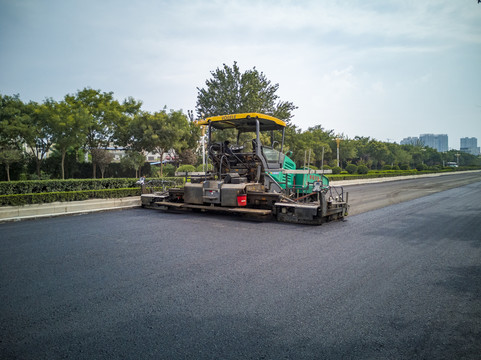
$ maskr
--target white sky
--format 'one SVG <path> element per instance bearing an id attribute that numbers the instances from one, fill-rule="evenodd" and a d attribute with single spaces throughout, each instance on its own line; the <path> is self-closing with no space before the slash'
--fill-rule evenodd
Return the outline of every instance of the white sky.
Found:
<path id="1" fill-rule="evenodd" d="M 303 129 L 319 124 L 351 138 L 357 135 L 398 142 L 405 137 L 428 133 L 445 133 L 449 135 L 449 147 L 459 149 L 459 137 L 478 137 L 478 147 L 481 142 L 481 5 L 475 0 L 380 0 L 254 1 L 110 0 L 0 0 L 0 94 L 19 94 L 23 101 L 42 101 L 48 96 L 60 101 L 67 94 L 88 87 L 113 92 L 118 101 L 130 96 L 143 101 L 145 111 L 159 111 L 165 106 L 170 109 L 195 110 L 197 87 L 203 87 L 211 72 L 225 63 L 231 66 L 236 60 L 242 72 L 255 67 L 280 87 L 278 93 L 282 99 L 298 105 L 293 122 Z"/>

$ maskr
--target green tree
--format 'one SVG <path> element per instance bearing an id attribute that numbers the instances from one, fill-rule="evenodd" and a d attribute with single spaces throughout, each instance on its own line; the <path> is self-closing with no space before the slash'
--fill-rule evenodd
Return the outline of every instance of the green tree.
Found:
<path id="1" fill-rule="evenodd" d="M 358 167 L 354 164 L 351 163 L 346 166 L 346 170 L 349 174 L 353 174 L 357 172 Z"/>
<path id="2" fill-rule="evenodd" d="M 332 169 L 332 174 L 340 174 L 341 172 L 341 168 L 337 166 L 334 166 Z"/>
<path id="3" fill-rule="evenodd" d="M 125 154 L 126 155 L 121 158 L 120 162 L 123 168 L 127 169 L 131 169 L 135 170 L 135 177 L 139 177 L 141 175 L 140 173 L 141 169 L 145 162 L 145 157 L 142 153 L 135 151 L 131 150 L 127 150 Z"/>
<path id="4" fill-rule="evenodd" d="M 112 124 L 112 135 L 111 139 L 115 145 L 121 147 L 126 148 L 130 146 L 132 141 L 136 141 L 132 137 L 130 132 L 131 130 L 130 126 L 135 117 L 140 114 L 141 110 L 142 102 L 130 97 L 123 101 L 120 108 L 121 112 L 118 116 L 114 117 Z"/>
<path id="5" fill-rule="evenodd" d="M 298 166 L 303 166 L 304 162 L 312 164 L 316 164 L 317 167 L 321 168 L 322 154 L 324 148 L 324 157 L 327 158 L 331 152 L 330 142 L 333 135 L 333 131 L 327 131 L 323 129 L 321 125 L 317 125 L 303 132 L 297 132 L 293 134 L 290 134 L 290 140 L 295 140 L 290 144 L 289 148 L 293 153 L 292 157 Z"/>
<path id="6" fill-rule="evenodd" d="M 52 112 L 52 130 L 54 146 L 61 153 L 61 175 L 62 179 L 65 179 L 65 159 L 67 151 L 70 147 L 76 150 L 85 144 L 86 136 L 85 132 L 89 119 L 87 110 L 83 107 L 73 106 L 67 101 L 63 101 L 59 103 L 53 103 L 54 110 Z"/>
<path id="7" fill-rule="evenodd" d="M 362 165 L 362 164 L 358 166 L 357 171 L 358 174 L 367 174 L 369 171 L 368 167 L 364 165 Z"/>
<path id="8" fill-rule="evenodd" d="M 0 146 L 12 148 L 20 145 L 22 141 L 20 134 L 21 122 L 22 119 L 25 115 L 25 105 L 20 99 L 18 95 L 10 96 L 0 94 Z"/>
<path id="9" fill-rule="evenodd" d="M 381 142 L 373 139 L 368 143 L 367 150 L 371 159 L 372 159 L 377 166 L 377 168 L 380 168 L 387 161 L 389 161 L 388 157 L 389 157 L 390 152 L 388 148 L 384 142 Z"/>
<path id="10" fill-rule="evenodd" d="M 313 151 L 314 159 L 311 159 L 311 164 L 316 164 L 320 168 L 322 164 L 321 164 L 323 152 L 324 152 L 324 159 L 330 156 L 332 152 L 330 145 L 331 140 L 334 136 L 334 130 L 326 130 L 320 125 L 316 125 L 316 126 L 308 128 L 307 132 L 307 144 L 312 151 Z"/>
<path id="11" fill-rule="evenodd" d="M 370 141 L 370 137 L 363 137 L 357 136 L 354 138 L 355 142 L 355 146 L 358 158 L 358 165 L 361 164 L 368 164 L 370 161 L 370 155 L 368 146 Z"/>
<path id="12" fill-rule="evenodd" d="M 172 111 L 172 109 L 168 115 L 169 120 L 168 123 L 168 128 L 174 128 L 176 136 L 173 144 L 171 148 L 178 154 L 180 154 L 184 151 L 188 149 L 195 149 L 199 145 L 200 135 L 200 127 L 196 125 L 193 121 L 189 121 L 188 117 L 181 111 Z"/>
<path id="13" fill-rule="evenodd" d="M 195 153 L 192 149 L 186 149 L 182 151 L 179 156 L 182 164 L 192 165 L 196 165 L 197 160 L 197 156 Z"/>
<path id="14" fill-rule="evenodd" d="M 165 152 L 173 149 L 179 152 L 190 144 L 190 137 L 192 134 L 191 130 L 193 125 L 189 123 L 187 116 L 180 111 L 172 111 L 168 114 L 165 110 L 151 114 L 147 112 L 140 112 L 132 121 L 130 127 L 131 143 L 132 150 L 150 152 L 159 154 L 162 161 Z M 163 173 L 163 165 L 161 165 L 161 176 Z"/>
<path id="15" fill-rule="evenodd" d="M 271 115 L 283 120 L 288 121 L 293 117 L 292 111 L 298 108 L 291 102 L 281 101 L 276 93 L 280 84 L 272 84 L 263 73 L 254 68 L 241 73 L 236 61 L 231 68 L 224 63 L 222 69 L 217 68 L 216 70 L 211 72 L 212 78 L 206 81 L 206 87 L 201 89 L 197 88 L 198 92 L 196 108 L 197 115 L 202 118 L 212 116 L 237 113 L 257 112 Z"/>
<path id="16" fill-rule="evenodd" d="M 0 163 L 4 164 L 7 175 L 7 180 L 10 181 L 10 165 L 14 163 L 19 162 L 23 159 L 22 146 L 22 140 L 20 136 L 20 121 L 24 113 L 24 105 L 17 95 L 13 96 L 1 95 L 0 93 Z"/>
<path id="17" fill-rule="evenodd" d="M 436 149 L 428 147 L 425 147 L 424 158 L 424 162 L 426 165 L 431 166 L 442 165 L 442 158 L 441 153 L 439 153 Z"/>
<path id="18" fill-rule="evenodd" d="M 340 161 L 347 164 L 348 163 L 356 159 L 357 155 L 357 151 L 355 145 L 355 141 L 343 135 L 339 136 L 341 140 L 339 148 L 339 153 Z M 331 146 L 337 146 L 336 142 L 334 141 L 330 143 L 333 145 Z"/>
<path id="19" fill-rule="evenodd" d="M 79 91 L 74 95 L 67 95 L 64 100 L 73 107 L 79 107 L 84 109 L 87 113 L 86 136 L 86 147 L 91 153 L 93 165 L 93 177 L 96 178 L 96 166 L 98 162 L 95 158 L 96 154 L 100 154 L 100 152 L 92 152 L 93 149 L 106 148 L 110 141 L 114 140 L 114 124 L 119 122 L 123 115 L 123 109 L 120 103 L 113 98 L 113 92 L 103 92 L 89 88 L 85 88 Z"/>
<path id="20" fill-rule="evenodd" d="M 114 157 L 114 155 L 109 151 L 105 149 L 95 148 L 91 150 L 92 158 L 94 162 L 95 165 L 98 165 L 101 171 L 101 177 L 103 180 L 105 172 L 106 168 L 112 161 Z"/>
<path id="21" fill-rule="evenodd" d="M 404 164 L 404 165 L 408 165 L 412 162 L 412 158 L 411 154 L 400 146 L 399 145 L 394 148 L 393 152 L 394 156 L 394 163 L 399 165 L 400 166 Z"/>
<path id="22" fill-rule="evenodd" d="M 0 146 L 0 163 L 4 164 L 7 176 L 7 181 L 11 181 L 10 176 L 10 165 L 14 163 L 20 162 L 23 158 L 23 154 L 20 150 L 13 148 L 1 148 Z"/>
<path id="23" fill-rule="evenodd" d="M 52 131 L 55 120 L 56 111 L 53 99 L 46 99 L 44 103 L 40 104 L 33 102 L 26 104 L 19 122 L 18 130 L 20 135 L 27 146 L 29 153 L 35 161 L 36 165 L 36 172 L 38 177 L 41 178 L 41 166 L 53 144 L 54 136 Z"/>

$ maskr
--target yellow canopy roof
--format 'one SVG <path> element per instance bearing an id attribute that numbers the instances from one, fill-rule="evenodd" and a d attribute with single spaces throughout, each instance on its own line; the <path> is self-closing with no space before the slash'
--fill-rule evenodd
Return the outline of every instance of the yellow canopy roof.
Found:
<path id="1" fill-rule="evenodd" d="M 272 116 L 259 113 L 243 113 L 241 114 L 235 114 L 223 115 L 211 117 L 197 121 L 197 125 L 201 126 L 211 124 L 214 128 L 223 130 L 224 129 L 234 128 L 240 130 L 238 131 L 247 132 L 256 131 L 256 121 L 258 118 L 260 125 L 260 131 L 281 129 L 286 126 L 285 122 Z"/>

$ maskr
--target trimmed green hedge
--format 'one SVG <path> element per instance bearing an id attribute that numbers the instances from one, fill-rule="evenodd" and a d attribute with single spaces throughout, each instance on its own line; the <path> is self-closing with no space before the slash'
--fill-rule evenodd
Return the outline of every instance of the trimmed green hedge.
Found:
<path id="1" fill-rule="evenodd" d="M 102 189 L 100 190 L 91 190 L 56 192 L 40 193 L 20 194 L 0 195 L 0 206 L 16 206 L 30 204 L 34 204 L 47 203 L 59 201 L 74 201 L 101 198 L 118 198 L 130 196 L 140 196 L 141 192 L 140 186 L 136 188 Z"/>
<path id="2" fill-rule="evenodd" d="M 196 170 L 195 166 L 187 164 L 186 164 L 178 167 L 175 172 L 195 172 Z"/>
<path id="3" fill-rule="evenodd" d="M 56 180 L 40 180 L 22 181 L 0 182 L 0 195 L 21 194 L 60 192 L 78 191 L 91 190 L 114 189 L 141 187 L 136 182 L 140 179 L 134 178 L 110 178 L 108 179 L 78 179 Z M 169 178 L 161 178 L 167 180 L 172 180 L 177 181 L 177 178 L 173 177 Z M 159 178 L 147 178 L 146 181 L 147 181 Z"/>
<path id="4" fill-rule="evenodd" d="M 63 180 L 24 181 L 10 182 L 0 182 L 0 188 L 4 192 L 0 196 L 0 206 L 16 206 L 30 204 L 48 203 L 59 201 L 75 201 L 99 198 L 118 198 L 132 196 L 140 196 L 141 192 L 141 186 L 137 183 L 138 179 L 122 178 L 124 179 L 97 179 Z M 183 186 L 185 179 L 177 177 L 166 177 L 162 178 L 146 178 L 147 189 L 152 189 L 156 191 L 160 191 L 173 186 Z M 30 191 L 27 193 L 19 193 L 22 191 Z"/>
<path id="5" fill-rule="evenodd" d="M 368 166 L 363 165 L 359 165 L 357 169 L 357 173 L 361 175 L 365 175 L 368 174 L 369 170 L 367 167 Z"/>
<path id="6" fill-rule="evenodd" d="M 357 171 L 358 170 L 358 166 L 354 164 L 348 164 L 346 167 L 346 171 L 350 174 L 355 174 Z"/>
<path id="7" fill-rule="evenodd" d="M 161 191 L 167 189 L 171 187 L 183 187 L 186 181 L 185 177 L 161 177 L 163 178 L 158 178 L 146 179 L 146 182 L 145 182 L 147 190 L 152 189 L 156 191 Z"/>
<path id="8" fill-rule="evenodd" d="M 332 181 L 343 180 L 349 180 L 366 179 L 373 178 L 392 177 L 412 175 L 428 174 L 433 173 L 450 172 L 453 170 L 449 169 L 438 171 L 418 171 L 415 169 L 411 170 L 397 170 L 375 171 L 369 171 L 369 173 L 361 175 L 362 174 L 352 174 L 354 175 L 347 174 L 343 174 L 337 175 L 333 174 L 329 174 L 325 175 Z"/>
<path id="9" fill-rule="evenodd" d="M 0 182 L 0 195 L 17 194 L 27 194 L 35 193 L 58 192 L 109 189 L 128 188 L 139 186 L 135 182 L 139 179 L 131 178 L 121 178 L 115 179 L 79 179 L 57 180 L 36 180 L 26 181 Z"/>

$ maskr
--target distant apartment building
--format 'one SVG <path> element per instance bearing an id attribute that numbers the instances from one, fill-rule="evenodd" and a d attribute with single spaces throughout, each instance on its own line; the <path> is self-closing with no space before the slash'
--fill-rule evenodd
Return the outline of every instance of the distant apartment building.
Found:
<path id="1" fill-rule="evenodd" d="M 477 138 L 473 137 L 470 138 L 466 137 L 460 139 L 460 151 L 468 153 L 474 155 L 480 155 L 480 147 L 477 147 Z"/>
<path id="2" fill-rule="evenodd" d="M 419 138 L 417 137 L 409 137 L 402 139 L 400 142 L 401 145 L 417 145 L 419 142 Z"/>
<path id="3" fill-rule="evenodd" d="M 448 135 L 446 134 L 421 134 L 419 137 L 420 142 L 422 142 L 425 146 L 430 147 L 435 149 L 439 152 L 446 152 L 449 150 L 448 143 Z"/>

